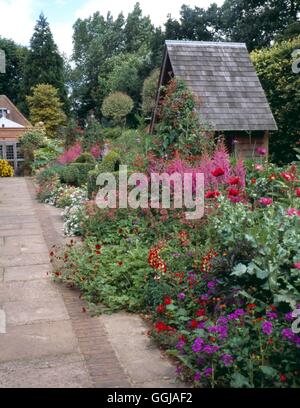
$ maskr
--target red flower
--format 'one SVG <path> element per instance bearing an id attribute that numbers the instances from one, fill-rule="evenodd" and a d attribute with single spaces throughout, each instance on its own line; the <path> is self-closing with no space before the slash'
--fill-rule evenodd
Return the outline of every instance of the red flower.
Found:
<path id="1" fill-rule="evenodd" d="M 120 267 L 123 266 L 123 262 L 118 262 L 118 264 Z"/>
<path id="2" fill-rule="evenodd" d="M 165 297 L 164 299 L 164 303 L 165 305 L 169 305 L 172 304 L 172 299 L 169 297 Z"/>
<path id="3" fill-rule="evenodd" d="M 59 277 L 62 275 L 60 272 L 55 272 L 55 274 L 58 278 Z"/>
<path id="4" fill-rule="evenodd" d="M 235 189 L 229 189 L 229 195 L 235 197 L 239 196 L 240 192 L 239 190 Z"/>
<path id="5" fill-rule="evenodd" d="M 281 374 L 280 377 L 280 382 L 286 382 L 287 378 L 284 374 Z"/>
<path id="6" fill-rule="evenodd" d="M 164 313 L 165 311 L 165 306 L 164 305 L 160 305 L 156 308 L 156 312 L 159 313 Z"/>
<path id="7" fill-rule="evenodd" d="M 191 323 L 191 327 L 194 329 L 198 328 L 198 322 L 196 320 L 192 320 Z"/>
<path id="8" fill-rule="evenodd" d="M 50 257 L 53 257 L 54 256 L 54 252 L 51 252 L 50 255 Z"/>
<path id="9" fill-rule="evenodd" d="M 258 306 L 255 304 L 248 304 L 247 307 L 247 309 L 254 309 Z"/>
<path id="10" fill-rule="evenodd" d="M 208 191 L 205 196 L 206 199 L 216 198 L 220 196 L 220 192 L 216 191 L 212 192 L 213 191 Z"/>
<path id="11" fill-rule="evenodd" d="M 206 311 L 204 309 L 200 309 L 196 312 L 196 316 L 198 317 L 202 317 L 206 315 Z"/>
<path id="12" fill-rule="evenodd" d="M 219 167 L 217 168 L 213 171 L 212 172 L 211 174 L 215 177 L 219 177 L 224 175 L 225 173 L 224 169 L 223 169 Z"/>
<path id="13" fill-rule="evenodd" d="M 252 178 L 251 180 L 251 184 L 254 184 L 252 185 L 256 184 L 256 180 L 257 182 L 256 178 Z"/>
<path id="14" fill-rule="evenodd" d="M 277 307 L 273 305 L 270 305 L 270 308 L 273 312 L 277 311 Z"/>
<path id="15" fill-rule="evenodd" d="M 97 249 L 95 250 L 100 250 L 102 248 L 101 245 L 97 244 L 95 248 Z"/>
<path id="16" fill-rule="evenodd" d="M 163 331 L 174 331 L 175 329 L 170 326 L 168 326 L 164 323 L 162 322 L 158 322 L 155 324 L 155 328 L 158 332 Z"/>
<path id="17" fill-rule="evenodd" d="M 296 196 L 300 198 L 300 187 L 298 188 L 296 188 Z"/>
<path id="18" fill-rule="evenodd" d="M 96 255 L 101 255 L 101 251 L 96 251 Z"/>
<path id="19" fill-rule="evenodd" d="M 240 182 L 240 177 L 233 177 L 229 179 L 228 182 L 229 185 L 238 185 Z"/>

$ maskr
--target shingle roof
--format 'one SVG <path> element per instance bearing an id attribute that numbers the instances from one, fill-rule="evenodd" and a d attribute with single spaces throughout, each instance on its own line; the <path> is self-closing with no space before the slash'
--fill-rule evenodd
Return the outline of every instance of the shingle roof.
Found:
<path id="1" fill-rule="evenodd" d="M 184 80 L 189 88 L 200 102 L 200 119 L 214 130 L 224 131 L 235 130 L 245 131 L 266 130 L 277 130 L 277 126 L 262 87 L 250 58 L 245 44 L 241 43 L 180 41 L 166 41 L 166 51 L 169 57 L 175 77 Z"/>

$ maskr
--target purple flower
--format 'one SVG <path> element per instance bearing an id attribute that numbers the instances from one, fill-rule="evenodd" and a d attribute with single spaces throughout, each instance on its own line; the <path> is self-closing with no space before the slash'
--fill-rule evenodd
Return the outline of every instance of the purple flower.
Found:
<path id="1" fill-rule="evenodd" d="M 197 382 L 201 381 L 201 377 L 202 377 L 200 372 L 197 372 L 194 377 L 194 381 Z"/>
<path id="2" fill-rule="evenodd" d="M 213 369 L 212 368 L 208 368 L 204 370 L 204 374 L 206 377 L 210 377 L 212 375 L 213 371 Z"/>
<path id="3" fill-rule="evenodd" d="M 227 316 L 228 320 L 238 320 L 239 318 L 240 317 L 246 314 L 246 312 L 242 309 L 238 309 L 233 313 L 232 313 Z"/>
<path id="4" fill-rule="evenodd" d="M 232 355 L 228 354 L 223 354 L 225 355 L 221 356 L 221 360 L 224 364 L 227 367 L 231 366 L 233 364 L 234 358 Z"/>
<path id="5" fill-rule="evenodd" d="M 209 281 L 207 285 L 209 289 L 214 289 L 217 283 L 216 281 Z"/>
<path id="6" fill-rule="evenodd" d="M 288 328 L 281 330 L 282 337 L 283 337 L 288 340 L 293 341 L 295 335 L 294 334 L 292 330 L 293 329 Z"/>
<path id="7" fill-rule="evenodd" d="M 267 312 L 267 317 L 271 320 L 277 319 L 278 318 L 278 314 L 274 312 Z"/>
<path id="8" fill-rule="evenodd" d="M 200 300 L 205 301 L 209 300 L 209 295 L 207 294 L 203 294 L 202 296 L 201 294 Z"/>
<path id="9" fill-rule="evenodd" d="M 285 320 L 289 322 L 292 322 L 294 320 L 293 313 L 294 312 L 288 312 L 290 313 L 286 313 L 285 316 Z"/>
<path id="10" fill-rule="evenodd" d="M 180 293 L 178 296 L 179 301 L 180 300 L 184 300 L 186 296 L 184 293 Z"/>
<path id="11" fill-rule="evenodd" d="M 262 329 L 263 333 L 267 335 L 271 335 L 273 331 L 273 326 L 272 322 L 269 322 L 267 321 L 262 323 Z"/>
<path id="12" fill-rule="evenodd" d="M 182 351 L 182 350 L 186 343 L 185 340 L 182 339 L 181 341 L 180 339 L 176 346 L 176 349 Z"/>
<path id="13" fill-rule="evenodd" d="M 189 257 L 193 257 L 193 252 L 188 252 L 187 255 Z"/>
<path id="14" fill-rule="evenodd" d="M 200 323 L 199 321 L 198 328 L 201 329 L 205 329 L 205 321 L 201 321 Z"/>
<path id="15" fill-rule="evenodd" d="M 247 313 L 242 309 L 237 309 L 235 312 L 235 313 L 238 317 L 241 316 L 245 315 Z"/>
<path id="16" fill-rule="evenodd" d="M 223 316 L 221 317 L 217 320 L 217 323 L 220 325 L 226 325 L 228 323 L 228 319 L 225 317 Z"/>
<path id="17" fill-rule="evenodd" d="M 209 354 L 215 354 L 218 350 L 219 352 L 220 347 L 219 346 L 215 346 L 207 345 L 205 347 L 204 345 L 203 351 L 204 353 Z"/>
<path id="18" fill-rule="evenodd" d="M 175 253 L 174 252 L 173 257 L 178 258 L 182 255 L 179 253 Z"/>
<path id="19" fill-rule="evenodd" d="M 194 353 L 198 353 L 198 352 L 202 351 L 203 346 L 204 342 L 205 341 L 201 338 L 196 338 L 198 339 L 195 339 L 193 346 L 192 344 L 192 349 Z"/>

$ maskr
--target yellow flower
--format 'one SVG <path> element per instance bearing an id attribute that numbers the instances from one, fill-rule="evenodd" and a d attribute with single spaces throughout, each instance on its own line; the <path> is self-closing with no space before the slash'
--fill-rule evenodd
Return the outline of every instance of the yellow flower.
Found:
<path id="1" fill-rule="evenodd" d="M 0 177 L 13 177 L 14 175 L 14 170 L 12 166 L 10 165 L 8 161 L 4 160 L 0 160 Z"/>

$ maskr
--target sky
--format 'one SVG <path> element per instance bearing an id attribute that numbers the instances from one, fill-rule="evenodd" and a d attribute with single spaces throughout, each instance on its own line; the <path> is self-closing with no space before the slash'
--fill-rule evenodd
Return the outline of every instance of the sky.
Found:
<path id="1" fill-rule="evenodd" d="M 116 17 L 122 10 L 125 16 L 132 10 L 137 0 L 28 0 L 0 0 L 0 36 L 12 39 L 18 43 L 28 45 L 34 29 L 35 22 L 42 11 L 48 19 L 52 33 L 60 51 L 70 57 L 72 50 L 72 37 L 73 31 L 72 26 L 78 18 L 87 18 L 97 11 L 105 16 L 109 10 Z M 139 0 L 140 4 L 143 11 L 144 15 L 150 15 L 152 22 L 157 26 L 163 25 L 169 13 L 173 18 L 177 18 L 182 4 L 206 8 L 212 3 L 222 4 L 224 0 Z"/>

